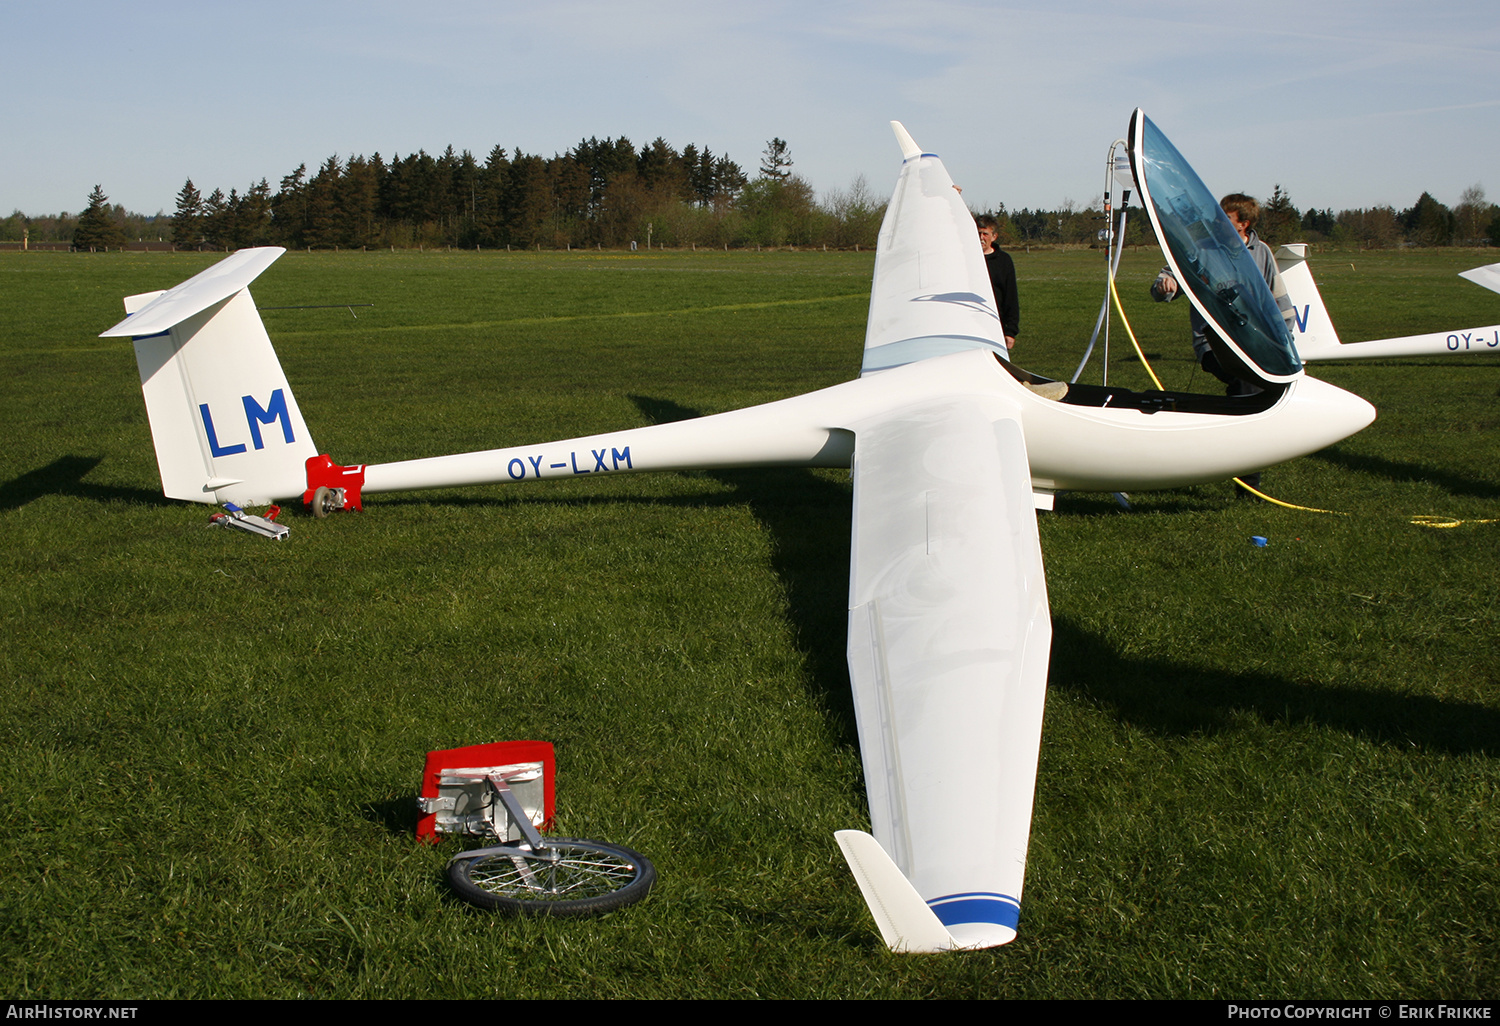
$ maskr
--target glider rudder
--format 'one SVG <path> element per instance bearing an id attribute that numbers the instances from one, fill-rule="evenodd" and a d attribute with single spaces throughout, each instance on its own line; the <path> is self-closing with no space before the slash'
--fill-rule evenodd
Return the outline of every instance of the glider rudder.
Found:
<path id="1" fill-rule="evenodd" d="M 286 251 L 279 247 L 243 249 L 168 291 L 126 298 L 127 317 L 100 337 L 131 337 L 133 342 L 165 496 L 209 504 L 261 505 L 301 495 L 306 485 L 305 462 L 317 452 L 247 286 Z"/>
<path id="2" fill-rule="evenodd" d="M 1316 360 L 1338 352 L 1341 343 L 1310 270 L 1306 257 L 1307 244 L 1298 243 L 1279 246 L 1274 255 L 1277 267 L 1293 308 L 1293 319 L 1290 324 L 1298 354 L 1305 360 Z"/>

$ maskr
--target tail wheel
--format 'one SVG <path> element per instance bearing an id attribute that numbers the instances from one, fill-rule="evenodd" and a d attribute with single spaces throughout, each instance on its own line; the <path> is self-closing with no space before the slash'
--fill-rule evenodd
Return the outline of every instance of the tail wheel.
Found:
<path id="1" fill-rule="evenodd" d="M 338 490 L 324 486 L 320 486 L 315 490 L 311 504 L 313 515 L 317 518 L 323 518 L 336 511 L 342 509 L 343 503 Z"/>

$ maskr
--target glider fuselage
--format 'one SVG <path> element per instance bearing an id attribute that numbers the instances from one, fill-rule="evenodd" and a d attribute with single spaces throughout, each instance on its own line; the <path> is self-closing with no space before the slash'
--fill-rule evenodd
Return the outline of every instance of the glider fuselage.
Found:
<path id="1" fill-rule="evenodd" d="M 1219 481 L 1317 451 L 1361 429 L 1375 417 L 1374 407 L 1356 396 L 1315 379 L 1300 377 L 1268 408 L 1246 413 L 1181 412 L 1171 398 L 1157 404 L 1117 407 L 1052 401 L 1030 391 L 989 351 L 969 350 L 901 366 L 800 396 L 702 418 L 530 445 L 365 467 L 364 493 L 547 479 L 599 473 L 694 470 L 744 466 L 849 467 L 857 443 L 851 426 L 879 414 L 937 397 L 972 396 L 1018 412 L 1023 429 L 1034 490 L 1043 493 L 1064 490 L 1131 491 Z"/>

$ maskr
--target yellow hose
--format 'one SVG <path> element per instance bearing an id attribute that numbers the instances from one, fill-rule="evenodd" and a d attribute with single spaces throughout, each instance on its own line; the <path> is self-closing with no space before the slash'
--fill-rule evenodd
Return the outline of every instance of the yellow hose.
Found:
<path id="1" fill-rule="evenodd" d="M 1121 305 L 1113 276 L 1112 274 L 1109 282 L 1111 296 L 1123 324 L 1141 362 L 1159 391 L 1166 391 L 1147 360 L 1135 336 Z"/>
<path id="2" fill-rule="evenodd" d="M 1414 525 L 1440 529 L 1454 528 L 1465 524 L 1484 524 L 1500 522 L 1495 519 L 1488 519 L 1464 520 L 1433 515 L 1420 515 L 1412 518 L 1410 523 Z"/>
<path id="3" fill-rule="evenodd" d="M 1349 513 L 1302 506 L 1276 499 L 1249 485 L 1240 478 L 1236 477 L 1232 479 L 1234 483 L 1248 492 L 1263 500 L 1285 508 L 1318 513 L 1334 515 L 1349 516 Z"/>

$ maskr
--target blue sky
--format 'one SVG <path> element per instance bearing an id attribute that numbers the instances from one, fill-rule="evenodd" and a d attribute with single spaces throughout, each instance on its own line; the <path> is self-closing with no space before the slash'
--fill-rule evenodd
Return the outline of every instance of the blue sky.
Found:
<path id="1" fill-rule="evenodd" d="M 690 142 L 730 155 L 752 175 L 768 138 L 786 138 L 798 171 L 822 194 L 862 175 L 882 197 L 895 179 L 900 157 L 886 122 L 901 119 L 921 145 L 941 155 L 973 206 L 1055 207 L 1070 198 L 1083 205 L 1102 192 L 1105 153 L 1141 105 L 1217 192 L 1247 191 L 1264 199 L 1279 181 L 1299 207 L 1410 206 L 1424 189 L 1451 206 L 1476 182 L 1500 198 L 1500 9 L 1490 0 L 1256 2 L 1241 7 L 1199 2 L 847 2 L 501 0 L 215 3 L 1 0 L 10 88 L 0 114 L 0 208 L 35 214 L 80 210 L 95 182 L 132 211 L 170 210 L 186 177 L 206 192 L 279 179 L 305 161 L 311 171 L 328 156 L 470 149 L 481 160 L 494 144 L 549 156 L 591 136 L 628 136 L 638 148 L 660 134 L 678 149 Z"/>

